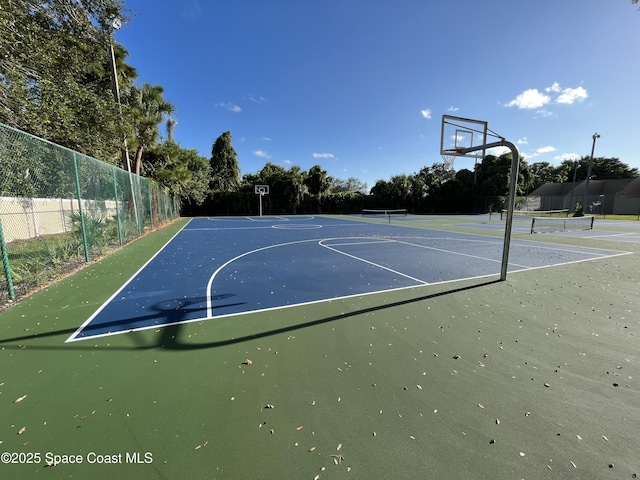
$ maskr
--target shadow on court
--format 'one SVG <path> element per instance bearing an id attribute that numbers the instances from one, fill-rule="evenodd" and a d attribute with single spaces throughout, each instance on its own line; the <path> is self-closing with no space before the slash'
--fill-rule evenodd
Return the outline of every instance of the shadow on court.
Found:
<path id="1" fill-rule="evenodd" d="M 474 284 L 390 303 L 384 304 L 318 319 L 307 322 L 228 339 L 202 343 L 185 342 L 181 337 L 182 331 L 185 324 L 184 316 L 190 309 L 184 308 L 172 311 L 155 306 L 156 312 L 144 317 L 153 319 L 161 317 L 170 320 L 157 325 L 160 335 L 158 340 L 154 342 L 147 342 L 144 331 L 136 331 L 120 334 L 125 336 L 136 344 L 132 346 L 110 345 L 83 345 L 83 341 L 60 345 L 25 345 L 17 342 L 32 341 L 52 337 L 67 335 L 77 330 L 77 328 L 66 329 L 38 334 L 28 335 L 6 339 L 0 339 L 0 345 L 5 349 L 28 350 L 88 350 L 119 351 L 159 349 L 182 351 L 207 349 L 231 345 L 290 332 L 345 319 L 351 317 L 367 314 L 461 292 L 497 283 L 502 280 L 494 279 Z M 131 323 L 131 318 L 109 322 L 115 327 L 124 322 Z M 189 304 L 200 303 L 201 299 L 193 299 Z"/>

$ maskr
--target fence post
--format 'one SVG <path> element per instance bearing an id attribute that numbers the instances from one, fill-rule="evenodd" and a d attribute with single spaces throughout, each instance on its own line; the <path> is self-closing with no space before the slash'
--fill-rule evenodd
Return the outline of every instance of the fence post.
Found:
<path id="1" fill-rule="evenodd" d="M 119 241 L 119 245 L 122 246 L 123 244 L 123 236 L 121 219 L 119 206 L 118 203 L 119 202 L 118 195 L 117 186 L 116 169 L 115 165 L 112 169 L 113 182 L 114 186 L 115 199 L 116 209 L 116 215 L 118 230 Z"/>
<path id="2" fill-rule="evenodd" d="M 142 201 L 142 197 L 140 183 L 140 177 L 136 175 L 135 180 L 136 191 L 135 194 L 137 200 L 138 196 L 140 201 L 136 201 L 135 207 L 136 209 L 136 216 L 138 228 L 138 237 L 142 236 L 144 225 L 144 202 Z"/>
<path id="3" fill-rule="evenodd" d="M 153 185 L 151 181 L 147 180 L 147 185 L 149 201 L 150 223 L 150 228 L 152 231 L 154 227 L 153 208 L 153 198 L 152 191 Z"/>
<path id="4" fill-rule="evenodd" d="M 80 186 L 77 160 L 75 151 L 73 153 L 73 158 L 74 172 L 76 184 L 76 192 L 78 201 L 79 213 L 81 225 L 81 231 L 85 253 L 85 260 L 88 264 L 89 260 L 89 250 L 87 241 L 85 221 L 84 215 L 82 207 L 81 190 Z"/>
<path id="5" fill-rule="evenodd" d="M 9 261 L 8 256 L 8 251 L 4 235 L 2 224 L 2 220 L 0 217 L 0 247 L 2 251 L 2 257 L 5 274 L 6 279 L 8 288 L 8 292 L 11 300 L 15 300 L 15 295 Z"/>

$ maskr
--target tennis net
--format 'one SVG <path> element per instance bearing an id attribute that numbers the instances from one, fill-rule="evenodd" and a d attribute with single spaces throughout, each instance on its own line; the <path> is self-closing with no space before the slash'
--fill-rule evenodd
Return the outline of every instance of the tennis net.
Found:
<path id="1" fill-rule="evenodd" d="M 594 216 L 570 217 L 565 218 L 559 217 L 536 217 L 531 218 L 531 233 L 538 233 L 577 230 L 593 230 Z"/>
<path id="2" fill-rule="evenodd" d="M 568 209 L 559 209 L 557 210 L 514 210 L 513 214 L 515 218 L 516 217 L 557 217 L 568 217 L 569 213 Z M 500 219 L 503 220 L 507 218 L 507 209 L 502 209 Z"/>
<path id="3" fill-rule="evenodd" d="M 387 217 L 388 216 L 407 216 L 408 214 L 407 209 L 362 209 L 362 216 L 369 215 L 379 215 Z"/>
<path id="4" fill-rule="evenodd" d="M 362 209 L 362 216 L 380 216 L 388 220 L 389 223 L 391 223 L 391 218 L 393 217 L 402 216 L 407 217 L 408 213 L 407 209 Z"/>

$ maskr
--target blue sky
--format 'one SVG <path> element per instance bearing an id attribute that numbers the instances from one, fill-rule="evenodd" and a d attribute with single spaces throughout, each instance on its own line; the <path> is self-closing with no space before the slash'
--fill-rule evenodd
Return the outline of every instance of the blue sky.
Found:
<path id="1" fill-rule="evenodd" d="M 334 178 L 356 177 L 371 188 L 378 179 L 389 180 L 393 175 L 414 173 L 424 166 L 443 161 L 439 154 L 441 116 L 447 114 L 489 121 L 489 128 L 516 144 L 529 163 L 544 161 L 557 165 L 565 158 L 590 154 L 593 134 L 598 133 L 595 156 L 615 157 L 633 167 L 640 167 L 640 95 L 637 88 L 640 75 L 640 10 L 628 0 L 540 0 L 536 2 L 451 0 L 244 0 L 222 1 L 198 0 L 126 0 L 126 7 L 134 13 L 131 22 L 115 34 L 131 55 L 128 60 L 138 71 L 138 83 L 160 84 L 165 90 L 165 98 L 177 106 L 175 141 L 209 158 L 213 142 L 223 131 L 231 130 L 242 173 L 256 173 L 269 161 L 287 168 L 295 164 L 306 170 L 318 163 Z M 473 168 L 473 159 L 456 159 L 455 169 Z"/>

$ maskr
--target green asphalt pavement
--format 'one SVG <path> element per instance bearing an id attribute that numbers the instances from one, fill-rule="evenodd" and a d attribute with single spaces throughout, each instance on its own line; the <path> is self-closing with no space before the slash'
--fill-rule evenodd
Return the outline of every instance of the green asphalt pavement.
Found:
<path id="1" fill-rule="evenodd" d="M 483 480 L 630 479 L 640 474 L 640 244 L 572 237 L 536 236 L 535 240 L 629 251 L 628 255 L 510 274 L 504 283 L 490 277 L 351 298 L 68 343 L 66 339 L 188 221 L 183 219 L 144 237 L 0 313 L 0 478 L 5 479 L 294 479 L 478 479 Z M 443 217 L 413 224 L 457 231 L 473 231 L 473 227 L 455 227 L 456 219 Z"/>

